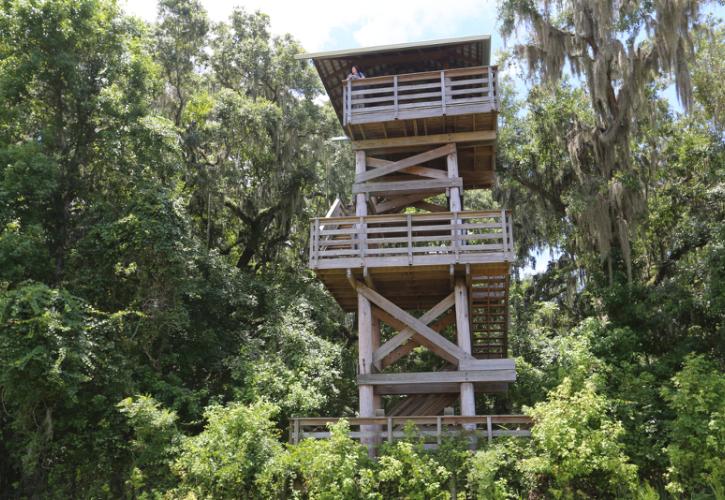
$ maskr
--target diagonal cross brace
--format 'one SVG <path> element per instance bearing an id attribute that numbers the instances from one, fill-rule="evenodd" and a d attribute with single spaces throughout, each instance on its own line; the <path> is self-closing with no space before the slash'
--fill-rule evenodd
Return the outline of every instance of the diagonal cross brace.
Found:
<path id="1" fill-rule="evenodd" d="M 361 183 L 396 172 L 405 168 L 415 166 L 421 163 L 447 155 L 456 151 L 456 144 L 448 144 L 443 146 L 406 158 L 400 160 L 356 175 L 355 179 L 355 183 Z"/>
<path id="2" fill-rule="evenodd" d="M 378 293 L 358 281 L 356 286 L 357 292 L 385 311 L 389 313 L 423 339 L 438 348 L 436 353 L 448 361 L 457 366 L 459 361 L 472 358 L 472 356 L 464 351 L 441 335 L 433 330 L 420 320 L 411 315 Z"/>
<path id="3" fill-rule="evenodd" d="M 415 334 L 414 330 L 408 327 L 399 320 L 393 317 L 396 324 L 390 324 L 395 328 L 400 329 L 399 333 L 373 352 L 373 364 L 380 370 L 385 359 L 398 348 L 403 345 L 412 338 Z M 434 321 L 438 317 L 449 309 L 455 305 L 455 295 L 452 293 L 437 304 L 418 319 L 427 325 Z M 389 324 L 393 322 L 383 317 L 382 320 Z M 391 314 L 384 310 L 380 310 L 387 315 Z M 398 327 L 402 325 L 402 329 Z"/>

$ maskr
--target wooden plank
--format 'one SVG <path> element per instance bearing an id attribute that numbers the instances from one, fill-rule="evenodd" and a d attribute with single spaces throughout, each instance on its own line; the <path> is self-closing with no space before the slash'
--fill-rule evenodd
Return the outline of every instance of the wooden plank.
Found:
<path id="1" fill-rule="evenodd" d="M 431 178 L 435 178 L 444 179 L 448 177 L 445 171 L 437 169 L 414 165 L 416 166 L 405 167 L 398 172 L 402 173 L 423 176 Z M 368 165 L 377 168 L 383 167 L 395 164 L 393 161 L 370 157 L 367 158 Z"/>
<path id="2" fill-rule="evenodd" d="M 455 150 L 455 144 L 447 144 L 447 145 L 428 151 L 411 156 L 398 161 L 387 164 L 376 169 L 361 173 L 356 172 L 355 183 L 365 182 L 403 169 L 407 167 L 411 167 L 449 154 Z"/>
<path id="3" fill-rule="evenodd" d="M 459 364 L 459 368 L 463 370 L 515 370 L 515 360 L 510 358 L 505 358 L 503 359 L 476 359 L 464 360 Z"/>
<path id="4" fill-rule="evenodd" d="M 392 199 L 387 199 L 378 205 L 378 209 L 381 214 L 392 210 L 399 210 L 415 203 L 445 191 L 442 188 L 439 193 L 434 192 L 399 196 Z"/>
<path id="5" fill-rule="evenodd" d="M 467 370 L 463 371 L 416 372 L 398 373 L 383 373 L 359 374 L 357 378 L 358 384 L 373 385 L 424 384 L 447 383 L 501 382 L 515 382 L 516 376 L 513 370 Z"/>
<path id="6" fill-rule="evenodd" d="M 418 201 L 413 204 L 414 207 L 424 210 L 427 210 L 431 212 L 447 212 L 448 208 L 444 206 L 425 201 Z"/>
<path id="7" fill-rule="evenodd" d="M 455 187 L 461 187 L 463 183 L 460 177 L 445 179 L 433 179 L 389 182 L 361 183 L 354 183 L 352 189 L 353 194 L 358 194 L 365 193 L 369 194 L 374 193 L 381 193 L 384 195 L 390 193 L 397 193 L 402 194 L 426 191 L 433 191 Z"/>
<path id="8" fill-rule="evenodd" d="M 457 346 L 433 330 L 420 320 L 414 317 L 378 293 L 372 290 L 360 282 L 357 282 L 357 288 L 358 292 L 382 309 L 391 314 L 428 342 L 441 350 L 442 355 L 438 353 L 442 357 L 456 366 L 461 359 L 471 358 L 472 356 L 464 352 Z"/>
<path id="9" fill-rule="evenodd" d="M 426 135 L 422 136 L 404 137 L 385 139 L 370 139 L 366 140 L 352 141 L 353 149 L 360 150 L 401 146 L 421 146 L 439 144 L 474 142 L 489 142 L 493 143 L 496 140 L 497 132 L 492 130 L 483 130 L 485 131 L 462 132 Z"/>

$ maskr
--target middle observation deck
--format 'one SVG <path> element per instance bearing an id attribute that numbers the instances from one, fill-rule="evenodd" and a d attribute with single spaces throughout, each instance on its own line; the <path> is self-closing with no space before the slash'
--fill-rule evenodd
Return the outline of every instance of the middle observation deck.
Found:
<path id="1" fill-rule="evenodd" d="M 373 283 L 376 289 L 404 309 L 426 309 L 431 307 L 452 290 L 454 275 L 465 274 L 471 282 L 491 281 L 508 276 L 514 253 L 510 212 L 497 210 L 336 217 L 316 218 L 311 221 L 310 236 L 310 265 L 345 311 L 354 311 L 357 305 L 356 291 L 349 284 L 350 276 Z M 489 286 L 484 293 L 494 294 L 500 291 Z"/>

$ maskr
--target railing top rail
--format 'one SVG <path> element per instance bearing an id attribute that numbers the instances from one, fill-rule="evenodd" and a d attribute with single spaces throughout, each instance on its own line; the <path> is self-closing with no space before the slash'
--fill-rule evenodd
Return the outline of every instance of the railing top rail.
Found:
<path id="1" fill-rule="evenodd" d="M 364 216 L 361 217 L 367 222 L 373 223 L 396 222 L 407 222 L 408 215 L 411 215 L 412 219 L 416 221 L 445 220 L 456 218 L 464 219 L 482 217 L 501 217 L 502 210 L 484 210 L 482 211 L 440 212 L 432 213 L 402 214 L 379 214 Z M 337 216 L 339 217 L 311 218 L 312 222 L 318 221 L 325 224 L 344 223 L 359 223 L 361 216 Z M 508 215 L 510 215 L 510 210 L 503 210 Z"/>
<path id="2" fill-rule="evenodd" d="M 488 415 L 466 416 L 405 416 L 361 417 L 294 417 L 290 420 L 296 421 L 305 426 L 324 425 L 331 423 L 335 423 L 341 420 L 345 420 L 352 425 L 363 425 L 386 424 L 389 418 L 394 423 L 403 423 L 408 421 L 422 425 L 435 423 L 439 420 L 444 424 L 448 424 L 459 425 L 463 424 L 486 423 L 490 420 L 492 424 L 503 424 L 512 423 L 533 424 L 532 418 L 525 415 Z"/>
<path id="3" fill-rule="evenodd" d="M 398 83 L 439 77 L 441 70 L 448 75 L 454 76 L 471 72 L 478 72 L 487 71 L 489 68 L 496 71 L 498 66 L 492 65 L 490 66 L 475 66 L 469 67 L 448 69 L 414 73 L 406 73 L 394 75 L 384 75 L 356 80 L 351 81 L 352 87 L 390 82 L 392 84 L 394 76 L 398 76 Z M 347 86 L 347 80 L 344 80 L 343 86 Z"/>

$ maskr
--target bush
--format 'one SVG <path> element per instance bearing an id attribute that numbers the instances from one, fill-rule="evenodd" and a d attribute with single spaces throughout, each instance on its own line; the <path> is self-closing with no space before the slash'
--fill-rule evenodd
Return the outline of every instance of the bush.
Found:
<path id="1" fill-rule="evenodd" d="M 673 377 L 673 388 L 663 389 L 663 395 L 676 416 L 670 427 L 670 443 L 666 449 L 671 464 L 667 476 L 669 480 L 666 489 L 674 494 L 694 494 L 722 487 L 725 482 L 725 379 L 716 364 L 701 356 L 690 355 L 686 360 L 683 369 Z"/>
<path id="2" fill-rule="evenodd" d="M 368 457 L 367 448 L 349 438 L 349 426 L 346 421 L 342 420 L 330 427 L 331 438 L 322 440 L 306 439 L 295 445 L 289 446 L 287 451 L 276 456 L 260 476 L 257 484 L 261 498 L 296 498 L 300 495 L 308 498 L 321 499 L 344 499 L 375 498 L 369 495 L 372 489 L 373 477 L 372 462 Z"/>
<path id="3" fill-rule="evenodd" d="M 567 378 L 548 397 L 548 401 L 537 404 L 529 413 L 535 422 L 532 433 L 535 456 L 524 460 L 521 467 L 533 483 L 557 498 L 586 497 L 631 496 L 637 487 L 637 468 L 630 463 L 619 440 L 623 432 L 622 424 L 611 419 L 608 414 L 609 406 L 605 397 L 598 394 L 592 382 L 587 382 L 580 391 L 573 390 L 571 380 Z"/>
<path id="4" fill-rule="evenodd" d="M 225 498 L 249 498 L 255 494 L 255 478 L 267 465 L 269 461 L 282 452 L 282 446 L 279 441 L 279 434 L 271 419 L 278 409 L 270 403 L 258 403 L 250 406 L 234 403 L 227 406 L 214 405 L 206 408 L 205 415 L 207 424 L 201 434 L 183 439 L 180 454 L 173 467 L 181 479 L 178 494 L 194 493 L 202 497 Z"/>

